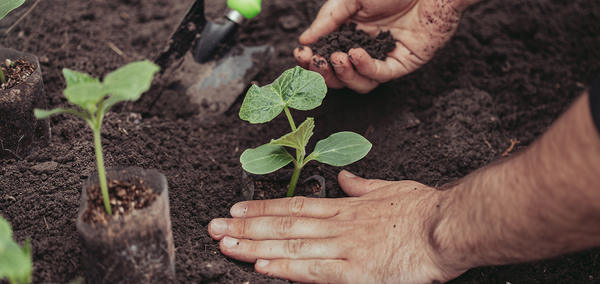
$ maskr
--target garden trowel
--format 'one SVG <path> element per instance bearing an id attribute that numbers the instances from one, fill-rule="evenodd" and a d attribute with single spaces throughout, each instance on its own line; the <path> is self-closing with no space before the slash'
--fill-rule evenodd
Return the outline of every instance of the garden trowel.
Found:
<path id="1" fill-rule="evenodd" d="M 204 0 L 196 0 L 190 8 L 171 36 L 164 50 L 155 58 L 154 62 L 161 67 L 160 77 L 161 83 L 171 89 L 184 92 L 191 97 L 191 102 L 201 105 L 200 116 L 204 117 L 219 114 L 226 112 L 236 100 L 246 89 L 255 75 L 267 64 L 274 52 L 273 46 L 261 46 L 245 47 L 237 42 L 235 32 L 243 21 L 255 17 L 260 11 L 261 0 L 227 0 L 228 8 L 223 17 L 215 22 L 205 19 L 204 8 Z"/>

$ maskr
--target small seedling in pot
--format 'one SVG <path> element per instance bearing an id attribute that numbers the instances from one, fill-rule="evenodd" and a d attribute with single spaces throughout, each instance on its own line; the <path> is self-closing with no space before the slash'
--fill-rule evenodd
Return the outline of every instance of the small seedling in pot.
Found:
<path id="1" fill-rule="evenodd" d="M 9 12 L 17 8 L 22 5 L 25 1 L 26 0 L 3 0 L 0 4 L 0 20 L 4 18 Z M 3 72 L 1 66 L 0 69 L 0 80 L 2 83 L 6 83 L 6 79 Z M 11 64 L 9 59 L 6 64 L 7 69 Z"/>
<path id="2" fill-rule="evenodd" d="M 320 74 L 297 67 L 286 71 L 271 84 L 263 87 L 253 85 L 249 90 L 244 100 L 239 113 L 240 118 L 254 124 L 269 122 L 284 110 L 290 124 L 292 132 L 257 148 L 245 150 L 239 159 L 244 170 L 254 174 L 267 174 L 275 171 L 293 162 L 294 168 L 288 189 L 287 196 L 292 197 L 302 168 L 309 162 L 313 160 L 335 166 L 345 166 L 361 159 L 370 151 L 372 144 L 361 135 L 351 132 L 341 132 L 333 134 L 324 140 L 318 141 L 313 152 L 306 157 L 306 146 L 313 133 L 314 125 L 314 119 L 309 117 L 297 127 L 291 115 L 289 108 L 300 110 L 310 110 L 320 106 L 326 94 L 327 88 L 323 78 Z M 297 150 L 295 159 L 283 146 Z"/>
<path id="3" fill-rule="evenodd" d="M 136 101 L 143 93 L 149 89 L 154 74 L 159 70 L 158 66 L 146 60 L 131 63 L 116 70 L 106 76 L 102 82 L 86 74 L 64 68 L 63 73 L 67 83 L 67 87 L 63 92 L 69 102 L 78 106 L 83 110 L 58 108 L 50 110 L 43 110 L 35 109 L 34 114 L 38 119 L 61 113 L 68 113 L 76 115 L 84 119 L 92 129 L 93 133 L 98 172 L 101 189 L 104 205 L 108 214 L 112 216 L 112 212 L 109 201 L 107 182 L 101 146 L 101 138 L 100 133 L 102 121 L 104 116 L 113 105 L 122 101 Z"/>
<path id="4" fill-rule="evenodd" d="M 8 279 L 13 284 L 27 284 L 31 282 L 31 275 L 33 268 L 29 238 L 26 241 L 22 248 L 13 240 L 12 234 L 12 230 L 9 223 L 0 215 L 0 279 Z"/>

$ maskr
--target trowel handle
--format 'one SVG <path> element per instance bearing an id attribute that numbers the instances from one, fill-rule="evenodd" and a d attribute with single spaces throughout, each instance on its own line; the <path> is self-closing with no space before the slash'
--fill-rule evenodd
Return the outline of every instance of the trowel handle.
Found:
<path id="1" fill-rule="evenodd" d="M 247 19 L 251 19 L 260 13 L 261 9 L 261 4 L 262 0 L 227 0 L 227 4 L 229 8 L 237 11 L 241 14 Z"/>

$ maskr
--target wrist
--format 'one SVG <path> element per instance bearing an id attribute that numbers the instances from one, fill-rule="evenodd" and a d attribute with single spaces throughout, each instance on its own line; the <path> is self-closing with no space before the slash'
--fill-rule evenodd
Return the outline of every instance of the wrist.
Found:
<path id="1" fill-rule="evenodd" d="M 439 202 L 439 218 L 435 225 L 431 228 L 429 241 L 431 245 L 434 257 L 437 261 L 437 265 L 446 269 L 456 271 L 466 270 L 478 266 L 469 259 L 470 256 L 465 252 L 464 245 L 459 241 L 467 239 L 466 228 L 460 228 L 461 221 L 457 220 L 458 213 L 455 211 L 460 210 L 460 191 L 464 190 L 464 185 L 459 181 L 440 189 Z M 462 239 L 458 235 L 464 237 Z"/>

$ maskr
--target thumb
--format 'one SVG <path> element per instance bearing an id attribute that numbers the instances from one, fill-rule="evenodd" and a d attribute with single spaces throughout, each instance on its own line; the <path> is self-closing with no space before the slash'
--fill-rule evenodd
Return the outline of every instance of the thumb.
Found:
<path id="1" fill-rule="evenodd" d="M 389 185 L 395 182 L 392 181 L 388 181 L 372 179 L 365 179 L 358 177 L 347 171 L 343 170 L 338 175 L 338 182 L 345 193 L 352 197 L 358 197 L 375 190 Z"/>
<path id="2" fill-rule="evenodd" d="M 339 27 L 354 14 L 358 11 L 357 1 L 337 0 L 328 0 L 321 8 L 315 19 L 309 28 L 300 36 L 299 41 L 301 45 L 308 45 L 317 41 L 321 37 L 326 35 L 334 31 Z"/>

